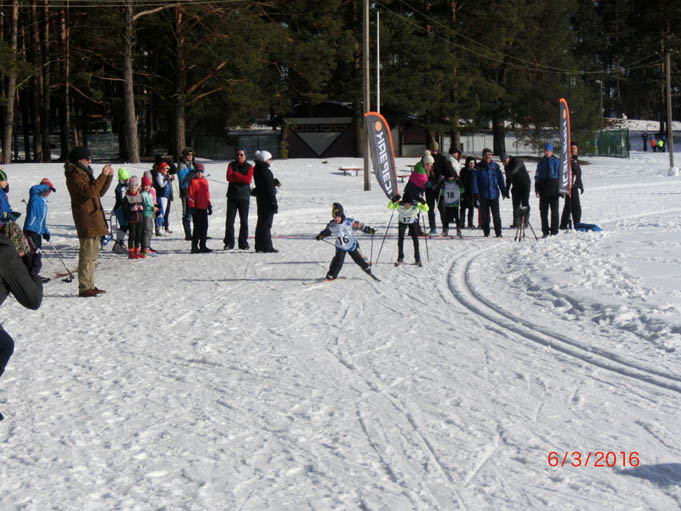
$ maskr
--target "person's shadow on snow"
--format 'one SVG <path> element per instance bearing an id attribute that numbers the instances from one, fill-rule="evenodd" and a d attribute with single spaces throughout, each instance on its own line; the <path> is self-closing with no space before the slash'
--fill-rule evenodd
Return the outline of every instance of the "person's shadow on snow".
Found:
<path id="1" fill-rule="evenodd" d="M 642 465 L 635 467 L 624 469 L 617 471 L 621 474 L 645 479 L 660 487 L 667 487 L 681 485 L 681 463 L 662 463 L 664 464 Z"/>

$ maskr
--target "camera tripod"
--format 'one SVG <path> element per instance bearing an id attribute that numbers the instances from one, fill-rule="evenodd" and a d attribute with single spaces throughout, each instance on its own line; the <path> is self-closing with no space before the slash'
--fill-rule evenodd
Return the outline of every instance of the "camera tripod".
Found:
<path id="1" fill-rule="evenodd" d="M 528 215 L 529 213 L 529 207 L 525 206 L 518 207 L 518 217 L 516 220 L 516 225 L 517 227 L 514 239 L 514 241 L 521 241 L 525 240 L 526 236 L 525 230 L 526 226 L 529 226 L 536 241 L 538 239 L 529 221 Z"/>

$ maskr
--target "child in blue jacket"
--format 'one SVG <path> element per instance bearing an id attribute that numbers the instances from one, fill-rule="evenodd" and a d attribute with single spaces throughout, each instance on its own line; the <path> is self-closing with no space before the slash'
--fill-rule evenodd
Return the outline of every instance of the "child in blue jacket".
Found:
<path id="1" fill-rule="evenodd" d="M 31 249 L 34 259 L 41 260 L 42 244 L 42 240 L 50 241 L 51 235 L 46 225 L 46 221 L 48 209 L 46 200 L 52 192 L 57 192 L 49 179 L 45 178 L 40 181 L 40 184 L 32 186 L 29 191 L 29 196 L 23 230 Z M 50 279 L 41 278 L 44 282 Z"/>

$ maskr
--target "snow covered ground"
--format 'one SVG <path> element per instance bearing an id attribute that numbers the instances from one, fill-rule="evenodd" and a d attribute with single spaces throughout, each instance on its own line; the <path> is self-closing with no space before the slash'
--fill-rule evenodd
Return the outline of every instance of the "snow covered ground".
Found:
<path id="1" fill-rule="evenodd" d="M 0 510 L 147 510 L 152 509 L 233 510 L 678 509 L 681 505 L 681 449 L 676 435 L 681 416 L 681 177 L 667 177 L 668 154 L 634 153 L 630 160 L 595 158 L 583 166 L 583 220 L 605 228 L 600 234 L 571 232 L 540 241 L 513 242 L 513 230 L 505 229 L 503 239 L 483 238 L 480 230 L 464 231 L 464 240 L 433 239 L 421 244 L 425 267 L 394 267 L 397 234 L 393 223 L 375 271 L 382 283 L 372 281 L 348 259 L 337 283 L 305 285 L 324 275 L 335 249 L 313 239 L 329 220 L 332 201 L 341 201 L 347 213 L 383 231 L 391 217 L 377 183 L 371 192 L 362 191 L 362 177 L 341 175 L 339 165 L 362 166 L 359 159 L 274 161 L 274 173 L 283 183 L 273 231 L 279 254 L 232 251 L 190 255 L 174 210 L 171 214 L 173 237 L 153 239 L 158 258 L 130 261 L 105 249 L 98 261 L 95 284 L 109 292 L 97 299 L 77 299 L 77 283 L 66 284 L 58 277 L 46 284 L 43 306 L 30 312 L 10 298 L 0 309 L 3 326 L 15 338 L 16 350 L 0 383 L 0 409 L 7 417 L 0 425 Z M 50 198 L 49 220 L 54 242 L 72 269 L 76 266 L 77 246 L 61 164 L 8 165 L 13 208 L 22 211 L 29 186 L 48 176 L 58 189 Z M 225 207 L 224 162 L 206 162 L 214 201 L 209 247 L 222 249 Z M 47 246 L 43 274 L 54 276 L 64 268 Z M 361 238 L 363 254 L 376 258 L 382 238 Z M 511 203 L 502 201 L 502 223 L 511 224 Z M 532 196 L 532 226 L 540 231 L 537 200 Z M 255 203 L 251 203 L 251 234 L 255 226 Z M 103 203 L 113 205 L 113 186 Z M 140 175 L 146 165 L 128 166 Z M 407 261 L 413 250 L 406 242 Z"/>

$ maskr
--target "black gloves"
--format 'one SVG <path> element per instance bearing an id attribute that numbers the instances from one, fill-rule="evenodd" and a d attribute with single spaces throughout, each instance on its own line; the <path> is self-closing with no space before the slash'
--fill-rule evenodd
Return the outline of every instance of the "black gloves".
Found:
<path id="1" fill-rule="evenodd" d="M 207 211 L 208 211 L 208 215 L 212 215 L 212 205 L 209 205 Z"/>
<path id="2" fill-rule="evenodd" d="M 255 187 L 250 190 L 250 196 L 256 196 L 256 189 Z"/>
<path id="3" fill-rule="evenodd" d="M 315 238 L 318 242 L 319 241 L 323 240 L 324 236 L 323 233 L 319 233 Z"/>
<path id="4" fill-rule="evenodd" d="M 16 220 L 21 216 L 21 212 L 11 211 L 8 215 L 9 220 L 12 221 L 16 222 Z"/>
<path id="5" fill-rule="evenodd" d="M 44 240 L 49 242 L 51 238 L 51 235 L 48 233 L 43 233 L 42 237 Z"/>
<path id="6" fill-rule="evenodd" d="M 583 194 L 584 193 L 584 189 L 582 186 L 580 189 L 579 187 L 580 194 Z"/>
<path id="7" fill-rule="evenodd" d="M 398 194 L 397 194 L 392 198 L 392 202 L 397 203 L 401 200 L 401 196 Z"/>
<path id="8" fill-rule="evenodd" d="M 281 182 L 276 178 L 274 178 L 273 181 L 273 183 L 275 187 L 279 187 L 281 186 Z"/>

